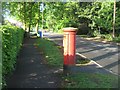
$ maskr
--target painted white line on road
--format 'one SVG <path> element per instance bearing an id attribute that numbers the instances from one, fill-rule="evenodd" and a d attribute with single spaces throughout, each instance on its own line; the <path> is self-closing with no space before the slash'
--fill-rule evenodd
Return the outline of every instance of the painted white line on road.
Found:
<path id="1" fill-rule="evenodd" d="M 102 66 L 101 65 L 90 59 L 89 60 L 91 60 L 91 62 L 95 63 L 98 67 L 104 67 Z M 88 59 L 88 58 L 83 55 L 79 53 L 77 53 L 75 54 L 82 56 L 80 57 L 87 58 Z"/>
<path id="2" fill-rule="evenodd" d="M 106 69 L 102 66 L 96 62 L 92 60 L 90 59 L 88 60 L 91 60 L 91 62 L 92 62 L 98 66 L 100 68 L 102 68 L 107 71 L 113 74 L 118 75 L 118 74 L 110 70 Z M 87 57 L 79 53 L 76 53 L 76 55 L 79 55 L 84 58 L 88 59 Z M 120 75 L 119 74 L 119 76 L 120 76 Z"/>

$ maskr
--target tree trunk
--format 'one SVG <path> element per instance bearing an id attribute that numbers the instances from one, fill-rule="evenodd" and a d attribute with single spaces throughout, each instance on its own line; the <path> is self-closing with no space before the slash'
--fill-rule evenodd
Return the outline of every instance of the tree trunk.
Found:
<path id="1" fill-rule="evenodd" d="M 39 26 L 37 25 L 39 25 L 37 21 L 36 27 L 36 31 L 35 29 L 36 34 L 38 34 L 38 30 Z"/>
<path id="2" fill-rule="evenodd" d="M 1 17 L 0 21 L 2 19 L 1 25 L 2 24 L 3 26 L 5 22 L 4 21 L 4 17 L 1 15 L 0 19 Z"/>
<path id="3" fill-rule="evenodd" d="M 24 30 L 26 30 L 26 3 L 25 1 L 23 7 L 24 5 Z"/>
<path id="4" fill-rule="evenodd" d="M 40 2 L 38 2 L 38 18 L 36 26 L 36 32 L 38 35 L 39 23 L 40 15 L 40 11 L 39 6 L 40 8 Z"/>
<path id="5" fill-rule="evenodd" d="M 30 9 L 29 14 L 29 28 L 28 32 L 30 32 L 31 26 L 32 13 L 32 6 L 30 2 L 29 1 L 30 5 L 30 7 L 29 11 Z"/>
<path id="6" fill-rule="evenodd" d="M 114 0 L 114 6 L 113 19 L 113 35 L 112 35 L 114 39 L 115 35 L 115 22 L 116 10 L 116 0 Z"/>
<path id="7" fill-rule="evenodd" d="M 0 15 L 0 24 L 3 25 L 4 25 L 4 19 L 3 15 Z M 2 13 L 3 12 L 2 3 L 1 1 L 0 3 L 0 13 Z"/>
<path id="8" fill-rule="evenodd" d="M 29 16 L 29 31 L 28 31 L 30 34 L 32 20 L 32 8 L 34 4 L 34 2 L 28 2 L 30 3 L 30 7 Z"/>

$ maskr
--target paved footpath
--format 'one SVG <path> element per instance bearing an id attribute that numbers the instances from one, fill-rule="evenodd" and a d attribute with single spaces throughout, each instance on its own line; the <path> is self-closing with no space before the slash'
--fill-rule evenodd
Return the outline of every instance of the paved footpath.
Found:
<path id="1" fill-rule="evenodd" d="M 60 87 L 61 79 L 58 74 L 59 73 L 54 73 L 56 70 L 50 67 L 49 67 L 45 64 L 44 64 L 43 60 L 44 60 L 40 52 L 34 45 L 34 42 L 35 44 L 36 39 L 26 39 L 24 42 L 24 43 L 19 56 L 18 57 L 17 61 L 17 65 L 16 69 L 13 74 L 13 75 L 8 78 L 7 80 L 8 88 L 58 88 Z"/>
<path id="2" fill-rule="evenodd" d="M 87 40 L 82 38 L 78 36 L 76 36 L 76 52 L 83 55 L 88 58 L 95 61 L 98 65 L 116 74 L 119 74 L 120 76 L 120 72 L 117 71 L 119 71 L 118 69 L 119 64 L 120 66 L 120 61 L 118 57 L 118 56 L 120 53 L 120 46 L 119 46 L 112 44 L 99 42 Z M 51 40 L 60 45 L 63 45 L 63 35 L 61 34 L 62 35 L 58 34 L 49 34 L 44 36 L 48 38 Z"/>

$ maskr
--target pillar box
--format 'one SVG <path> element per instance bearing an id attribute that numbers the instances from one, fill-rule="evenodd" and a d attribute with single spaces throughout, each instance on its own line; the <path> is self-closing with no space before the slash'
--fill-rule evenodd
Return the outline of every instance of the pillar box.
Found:
<path id="1" fill-rule="evenodd" d="M 67 27 L 69 28 L 65 28 L 63 29 L 64 33 L 63 41 L 64 51 L 64 67 L 63 65 L 64 70 L 68 70 L 71 68 L 69 67 L 75 66 L 76 61 L 75 60 L 76 54 L 75 56 L 76 50 L 76 34 L 77 28 Z"/>

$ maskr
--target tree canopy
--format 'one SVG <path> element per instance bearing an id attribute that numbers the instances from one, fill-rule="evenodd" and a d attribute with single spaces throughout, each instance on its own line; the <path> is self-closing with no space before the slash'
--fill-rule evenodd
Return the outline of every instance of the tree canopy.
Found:
<path id="1" fill-rule="evenodd" d="M 42 23 L 44 29 L 48 29 L 53 31 L 56 32 L 61 32 L 63 27 L 76 27 L 78 28 L 81 24 L 86 23 L 87 27 L 91 28 L 90 29 L 87 33 L 91 32 L 92 33 L 99 30 L 100 33 L 112 33 L 113 27 L 113 22 L 114 6 L 114 2 L 43 2 L 44 6 L 44 9 L 41 13 L 40 8 L 42 2 L 7 2 L 5 3 L 4 1 L 3 7 L 4 11 L 9 11 L 11 16 L 16 18 L 16 19 L 21 21 L 24 25 L 26 30 L 27 27 L 29 30 L 30 31 L 32 27 L 36 27 L 37 31 L 39 29 L 37 28 L 42 28 Z M 115 21 L 115 32 L 120 32 L 120 2 L 116 2 L 116 8 L 115 16 L 116 14 Z"/>

